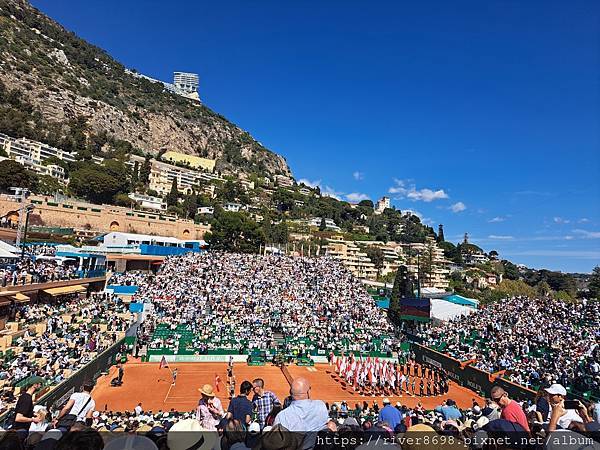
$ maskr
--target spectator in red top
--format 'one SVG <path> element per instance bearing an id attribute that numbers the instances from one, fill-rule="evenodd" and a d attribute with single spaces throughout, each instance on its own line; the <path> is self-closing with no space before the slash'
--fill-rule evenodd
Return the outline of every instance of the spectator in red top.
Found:
<path id="1" fill-rule="evenodd" d="M 491 397 L 494 402 L 500 406 L 501 410 L 501 419 L 502 419 L 519 424 L 522 428 L 528 432 L 530 432 L 526 416 L 521 406 L 515 401 L 510 399 L 506 391 L 499 386 L 494 386 L 491 390 Z"/>

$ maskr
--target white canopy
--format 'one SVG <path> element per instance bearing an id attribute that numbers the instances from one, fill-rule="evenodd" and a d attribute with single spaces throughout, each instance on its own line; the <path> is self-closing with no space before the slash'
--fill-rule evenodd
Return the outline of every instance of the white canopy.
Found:
<path id="1" fill-rule="evenodd" d="M 20 250 L 16 247 L 5 242 L 1 240 L 0 241 L 0 258 L 18 258 L 20 254 Z"/>
<path id="2" fill-rule="evenodd" d="M 447 321 L 459 316 L 464 315 L 468 315 L 477 310 L 474 308 L 449 302 L 443 299 L 437 299 L 433 298 L 431 301 L 431 318 L 438 319 L 443 321 Z"/>

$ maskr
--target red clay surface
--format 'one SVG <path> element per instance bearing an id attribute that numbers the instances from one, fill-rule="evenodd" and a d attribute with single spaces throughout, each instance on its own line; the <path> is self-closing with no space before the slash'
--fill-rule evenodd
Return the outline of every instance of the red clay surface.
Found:
<path id="1" fill-rule="evenodd" d="M 215 374 L 221 378 L 220 390 L 217 394 L 226 409 L 228 402 L 228 396 L 226 384 L 226 363 L 172 363 L 169 368 L 159 369 L 159 363 L 143 363 L 131 361 L 124 365 L 124 384 L 119 387 L 110 387 L 110 380 L 116 376 L 116 367 L 111 368 L 109 375 L 100 378 L 93 392 L 97 410 L 118 411 L 132 410 L 141 401 L 144 410 L 165 411 L 173 409 L 177 411 L 189 411 L 194 410 L 200 397 L 198 390 L 203 384 L 215 384 Z M 301 376 L 307 378 L 311 383 L 311 397 L 331 403 L 346 400 L 350 406 L 363 401 L 381 403 L 382 397 L 362 396 L 354 392 L 352 388 L 346 389 L 337 379 L 330 366 L 325 364 L 318 364 L 312 367 L 287 366 L 293 378 Z M 271 365 L 259 366 L 248 366 L 244 363 L 236 363 L 233 368 L 236 381 L 236 395 L 242 381 L 259 377 L 265 379 L 265 388 L 275 393 L 282 401 L 289 393 L 289 384 L 279 368 Z M 398 401 L 408 406 L 414 406 L 420 401 L 426 409 L 431 409 L 440 404 L 444 398 L 453 398 L 461 408 L 469 408 L 474 397 L 481 403 L 481 399 L 477 394 L 451 381 L 448 395 L 433 397 L 414 397 L 405 395 L 401 397 L 389 397 L 393 403 Z M 172 378 L 170 370 L 178 369 L 176 386 L 171 386 Z"/>

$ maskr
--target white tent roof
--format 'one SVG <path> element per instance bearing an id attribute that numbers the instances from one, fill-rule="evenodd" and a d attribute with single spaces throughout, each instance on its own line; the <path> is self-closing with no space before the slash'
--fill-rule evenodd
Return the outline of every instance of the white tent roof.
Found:
<path id="1" fill-rule="evenodd" d="M 468 315 L 477 310 L 474 308 L 449 302 L 443 299 L 437 299 L 433 298 L 431 301 L 431 318 L 440 319 L 438 320 L 447 321 L 459 316 L 464 315 Z"/>
<path id="2" fill-rule="evenodd" d="M 20 250 L 16 247 L 5 242 L 1 240 L 0 241 L 0 258 L 18 258 L 20 254 Z"/>

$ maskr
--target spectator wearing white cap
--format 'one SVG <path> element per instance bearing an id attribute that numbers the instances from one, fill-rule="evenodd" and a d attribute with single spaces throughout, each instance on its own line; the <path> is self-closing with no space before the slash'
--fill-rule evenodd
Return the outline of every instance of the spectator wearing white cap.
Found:
<path id="1" fill-rule="evenodd" d="M 556 421 L 556 427 L 562 429 L 568 429 L 572 426 L 573 422 L 583 424 L 584 422 L 583 418 L 579 415 L 577 411 L 573 409 L 564 409 L 564 403 L 567 393 L 566 389 L 561 384 L 553 384 L 544 390 L 548 393 L 548 399 L 550 406 L 550 422 L 552 425 L 553 419 Z M 556 409 L 560 409 L 560 415 L 556 410 Z"/>

